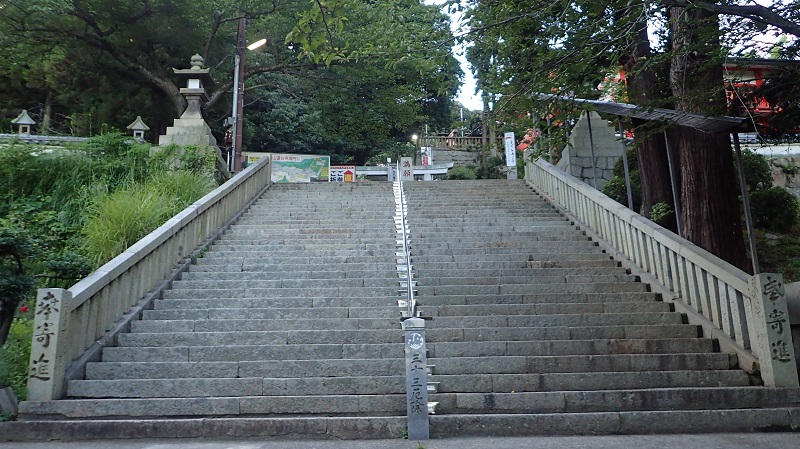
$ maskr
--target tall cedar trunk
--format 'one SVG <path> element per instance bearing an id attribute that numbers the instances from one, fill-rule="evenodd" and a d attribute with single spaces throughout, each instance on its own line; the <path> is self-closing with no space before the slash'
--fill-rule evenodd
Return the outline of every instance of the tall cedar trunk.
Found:
<path id="1" fill-rule="evenodd" d="M 684 237 L 703 248 L 743 270 L 748 270 L 748 261 L 743 238 L 732 154 L 728 135 L 723 133 L 713 134 L 678 126 L 677 149 L 680 159 L 682 222 Z M 710 63 L 710 57 L 720 51 L 718 36 L 718 21 L 716 16 L 698 9 L 688 10 L 672 7 L 670 13 L 674 55 L 670 70 L 670 83 L 677 110 L 713 115 L 723 112 L 725 107 L 721 64 Z"/>
<path id="2" fill-rule="evenodd" d="M 639 213 L 648 218 L 654 204 L 659 203 L 674 205 L 665 143 L 663 135 L 658 129 L 648 125 L 646 121 L 634 119 L 633 124 L 636 137 L 642 200 Z M 626 73 L 629 100 L 634 104 L 642 106 L 650 106 L 651 100 L 657 98 L 657 82 L 652 66 L 642 67 L 652 55 L 648 37 L 645 15 L 641 14 L 640 19 L 635 25 L 636 32 L 632 35 L 628 53 L 624 59 L 624 69 Z M 674 216 L 670 216 L 658 223 L 674 232 L 678 230 Z"/>

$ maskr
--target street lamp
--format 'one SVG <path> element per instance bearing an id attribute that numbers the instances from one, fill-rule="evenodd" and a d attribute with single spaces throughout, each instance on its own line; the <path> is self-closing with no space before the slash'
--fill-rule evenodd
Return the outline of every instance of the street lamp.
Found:
<path id="1" fill-rule="evenodd" d="M 243 16 L 238 23 L 236 51 L 234 61 L 233 105 L 232 116 L 233 127 L 232 138 L 232 154 L 228 162 L 228 170 L 233 173 L 243 169 L 244 161 L 242 155 L 243 104 L 244 76 L 245 20 L 246 20 Z M 267 39 L 261 39 L 245 47 L 249 50 L 254 50 L 266 44 Z"/>
<path id="2" fill-rule="evenodd" d="M 417 165 L 417 157 L 419 150 L 418 142 L 420 137 L 416 134 L 412 134 L 411 138 L 414 143 L 414 149 L 415 147 L 414 156 L 414 165 Z"/>

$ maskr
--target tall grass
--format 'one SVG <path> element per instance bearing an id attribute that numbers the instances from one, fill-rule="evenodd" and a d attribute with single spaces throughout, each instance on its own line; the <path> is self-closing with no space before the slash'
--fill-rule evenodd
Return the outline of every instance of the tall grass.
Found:
<path id="1" fill-rule="evenodd" d="M 179 170 L 159 173 L 145 183 L 132 183 L 125 187 L 97 199 L 83 231 L 86 252 L 92 262 L 98 267 L 122 252 L 209 191 L 215 186 L 209 178 L 186 171 Z"/>

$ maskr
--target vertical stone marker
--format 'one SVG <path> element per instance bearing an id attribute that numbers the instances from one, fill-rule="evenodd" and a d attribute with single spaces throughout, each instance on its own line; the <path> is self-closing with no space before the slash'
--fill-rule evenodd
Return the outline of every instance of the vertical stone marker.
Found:
<path id="1" fill-rule="evenodd" d="M 753 313 L 752 322 L 750 329 L 751 349 L 758 355 L 762 379 L 767 387 L 798 386 L 798 375 L 795 360 L 794 348 L 792 343 L 788 309 L 785 297 L 785 292 L 782 275 L 774 273 L 762 273 L 751 277 L 752 299 L 751 309 Z"/>
<path id="2" fill-rule="evenodd" d="M 66 319 L 69 314 L 68 306 L 72 296 L 68 290 L 58 289 L 39 289 L 36 302 L 33 337 L 28 377 L 28 390 L 27 401 L 47 401 L 61 398 L 64 393 L 64 381 L 66 369 L 70 360 L 65 360 L 63 346 L 67 344 L 66 333 Z"/>
<path id="3" fill-rule="evenodd" d="M 409 440 L 422 440 L 429 439 L 429 427 L 427 381 L 427 363 L 425 331 L 425 321 L 420 318 L 409 318 L 402 322 L 405 335 L 405 355 L 407 400 L 408 436 Z"/>

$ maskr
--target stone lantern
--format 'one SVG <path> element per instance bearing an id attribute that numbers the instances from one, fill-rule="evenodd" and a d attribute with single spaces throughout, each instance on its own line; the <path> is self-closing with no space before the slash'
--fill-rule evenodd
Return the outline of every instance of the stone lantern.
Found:
<path id="1" fill-rule="evenodd" d="M 187 108 L 180 117 L 174 121 L 173 126 L 168 127 L 164 135 L 159 136 L 159 146 L 174 144 L 182 146 L 195 145 L 202 147 L 213 147 L 218 151 L 216 140 L 210 128 L 202 117 L 201 105 L 208 99 L 204 85 L 213 86 L 213 81 L 209 73 L 210 69 L 203 67 L 203 57 L 196 53 L 191 59 L 189 69 L 172 69 L 176 76 L 185 81 L 185 87 L 181 88 L 180 92 L 185 98 L 187 102 Z"/>
<path id="2" fill-rule="evenodd" d="M 19 136 L 29 136 L 31 132 L 31 126 L 37 124 L 28 114 L 27 110 L 23 110 L 19 115 L 19 116 L 12 120 L 12 124 L 15 124 L 19 126 Z"/>
<path id="3" fill-rule="evenodd" d="M 137 116 L 134 122 L 127 126 L 128 130 L 132 131 L 134 139 L 142 143 L 145 139 L 145 131 L 147 131 L 151 128 L 145 124 L 142 119 L 141 116 Z"/>
<path id="4" fill-rule="evenodd" d="M 208 97 L 204 87 L 204 82 L 209 85 L 214 84 L 209 74 L 210 69 L 203 67 L 204 60 L 198 53 L 191 57 L 190 61 L 191 69 L 173 69 L 173 71 L 180 79 L 186 79 L 186 87 L 180 89 L 180 93 L 186 98 L 188 105 L 181 118 L 202 118 L 201 107 L 201 102 L 207 101 Z"/>

